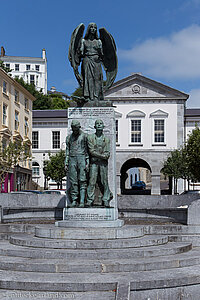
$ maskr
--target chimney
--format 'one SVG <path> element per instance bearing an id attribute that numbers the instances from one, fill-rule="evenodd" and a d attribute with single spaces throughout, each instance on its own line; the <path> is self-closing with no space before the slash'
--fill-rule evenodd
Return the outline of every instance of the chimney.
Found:
<path id="1" fill-rule="evenodd" d="M 44 49 L 42 49 L 42 57 L 45 61 L 46 57 L 46 50 Z"/>
<path id="2" fill-rule="evenodd" d="M 5 50 L 3 46 L 1 46 L 1 55 L 2 57 L 5 56 Z"/>

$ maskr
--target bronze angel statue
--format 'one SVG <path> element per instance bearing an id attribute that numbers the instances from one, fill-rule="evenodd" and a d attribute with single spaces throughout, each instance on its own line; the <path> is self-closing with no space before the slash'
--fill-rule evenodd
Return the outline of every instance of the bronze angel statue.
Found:
<path id="1" fill-rule="evenodd" d="M 117 62 L 116 47 L 115 42 L 111 34 L 104 28 L 99 28 L 99 35 L 98 37 L 97 26 L 94 22 L 89 24 L 83 39 L 83 35 L 85 27 L 82 22 L 73 32 L 71 38 L 69 50 L 69 60 L 74 71 L 75 76 L 83 90 L 83 98 L 85 102 L 90 101 L 100 101 L 104 99 L 103 92 L 112 86 L 117 74 Z M 104 87 L 103 80 L 102 64 L 104 68 L 106 73 L 106 83 Z M 81 63 L 81 72 L 80 74 L 78 68 Z"/>

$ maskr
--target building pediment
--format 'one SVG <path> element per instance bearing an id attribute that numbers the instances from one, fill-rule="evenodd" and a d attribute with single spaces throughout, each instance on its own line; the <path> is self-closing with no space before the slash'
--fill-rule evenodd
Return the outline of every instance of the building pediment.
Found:
<path id="1" fill-rule="evenodd" d="M 157 110 L 151 113 L 150 116 L 151 117 L 162 117 L 167 118 L 168 117 L 168 113 L 163 111 L 159 109 L 160 110 Z"/>
<path id="2" fill-rule="evenodd" d="M 158 82 L 151 79 L 143 76 L 137 73 L 135 73 L 130 76 L 116 82 L 105 94 L 105 99 L 118 100 L 128 100 L 132 99 L 136 100 L 143 99 L 161 99 L 168 100 L 166 99 L 188 100 L 189 95 Z"/>
<path id="3" fill-rule="evenodd" d="M 134 110 L 130 112 L 125 116 L 128 118 L 135 118 L 133 117 L 138 118 L 144 118 L 145 117 L 145 113 L 139 110 Z"/>

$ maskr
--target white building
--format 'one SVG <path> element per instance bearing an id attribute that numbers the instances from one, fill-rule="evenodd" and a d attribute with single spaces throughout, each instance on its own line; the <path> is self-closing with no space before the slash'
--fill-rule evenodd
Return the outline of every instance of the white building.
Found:
<path id="1" fill-rule="evenodd" d="M 118 193 L 126 193 L 126 182 L 128 178 L 128 170 L 135 167 L 142 168 L 150 171 L 151 175 L 151 194 L 160 194 L 160 184 L 161 172 L 164 160 L 166 160 L 171 150 L 178 148 L 184 143 L 184 113 L 186 101 L 189 96 L 186 94 L 167 86 L 136 73 L 117 82 L 110 88 L 106 94 L 106 98 L 112 100 L 114 106 L 115 106 L 117 122 L 117 166 L 116 164 Z M 180 185 L 179 190 L 184 189 Z"/>
<path id="2" fill-rule="evenodd" d="M 118 193 L 128 193 L 128 192 L 129 170 L 133 168 L 139 168 L 143 174 L 143 178 L 150 178 L 149 188 L 151 189 L 151 194 L 160 194 L 163 189 L 162 184 L 170 184 L 164 188 L 170 192 L 172 182 L 163 182 L 162 171 L 163 163 L 167 158 L 171 151 L 180 147 L 184 142 L 188 134 L 195 126 L 196 121 L 200 121 L 200 109 L 196 110 L 186 109 L 186 101 L 189 96 L 184 93 L 138 74 L 132 74 L 132 75 L 117 82 L 113 85 L 105 95 L 106 99 L 111 99 L 115 108 L 116 122 L 116 177 Z M 57 110 L 53 111 L 33 111 L 33 161 L 34 177 L 40 186 L 44 188 L 43 160 L 48 158 L 48 151 L 53 153 L 59 150 L 60 148 L 65 149 L 65 140 L 67 133 L 67 111 L 63 110 Z M 180 194 L 184 189 L 184 183 L 180 180 L 178 191 Z M 49 182 L 50 187 L 57 187 L 51 182 Z"/>
<path id="3" fill-rule="evenodd" d="M 43 166 L 44 166 L 43 162 L 48 159 L 48 153 L 56 153 L 61 149 L 65 150 L 65 141 L 67 133 L 67 110 L 34 110 L 33 113 L 33 117 L 32 150 L 33 156 L 32 169 L 33 171 L 32 176 L 34 181 L 41 187 L 45 187 L 45 178 L 43 170 Z M 58 187 L 55 182 L 49 181 L 48 183 L 48 187 L 53 189 Z"/>
<path id="4" fill-rule="evenodd" d="M 18 78 L 23 77 L 24 81 L 30 84 L 32 84 L 31 83 L 35 85 L 38 91 L 40 91 L 40 90 L 45 94 L 47 94 L 47 64 L 46 51 L 44 48 L 42 51 L 42 57 L 28 57 L 10 56 L 6 56 L 4 47 L 1 47 L 1 53 L 0 60 L 4 62 L 5 66 L 11 69 L 11 74 L 13 78 L 18 77 Z"/>

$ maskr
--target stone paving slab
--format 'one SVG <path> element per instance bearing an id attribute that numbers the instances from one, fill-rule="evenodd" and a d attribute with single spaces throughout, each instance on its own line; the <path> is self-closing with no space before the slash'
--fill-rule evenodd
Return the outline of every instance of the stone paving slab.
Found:
<path id="1" fill-rule="evenodd" d="M 178 287 L 173 288 L 153 289 L 146 291 L 131 291 L 130 294 L 130 300 L 199 300 L 200 298 L 200 286 L 199 284 L 197 285 L 193 285 Z"/>
<path id="2" fill-rule="evenodd" d="M 104 248 L 102 249 L 110 248 L 108 249 L 123 248 L 132 248 L 152 246 L 166 244 L 168 241 L 168 236 L 158 236 L 160 235 L 152 236 L 147 236 L 135 238 L 110 240 L 85 240 L 87 239 L 81 240 L 64 240 L 56 239 L 38 238 L 31 235 L 19 234 L 15 236 L 13 234 L 9 239 L 9 243 L 16 245 L 30 247 L 48 248 L 63 249 L 99 249 Z"/>

